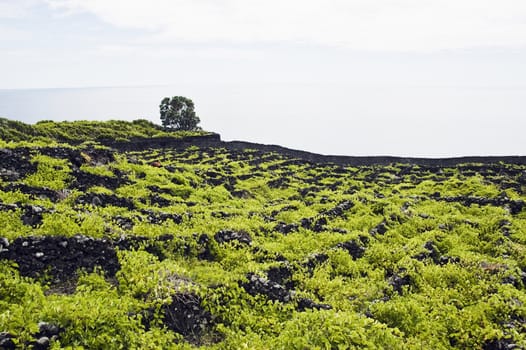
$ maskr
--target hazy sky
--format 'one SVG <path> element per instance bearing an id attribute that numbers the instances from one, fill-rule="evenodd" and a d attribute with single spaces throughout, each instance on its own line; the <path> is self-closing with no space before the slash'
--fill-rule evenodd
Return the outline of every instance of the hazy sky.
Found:
<path id="1" fill-rule="evenodd" d="M 490 153 L 497 154 L 526 154 L 526 143 L 520 130 L 526 130 L 526 0 L 148 0 L 0 0 L 0 89 L 120 86 L 175 85 L 180 89 L 172 94 L 188 95 L 186 90 L 193 92 L 204 125 L 239 139 L 258 138 L 259 142 L 277 143 L 328 153 L 371 153 L 419 155 L 433 155 Z M 356 150 L 352 142 L 328 148 L 326 144 L 334 143 L 333 135 L 343 138 L 349 133 L 359 137 L 364 149 Z M 289 127 L 287 142 L 279 137 L 276 125 L 265 126 L 260 120 L 267 117 Z M 224 123 L 236 119 L 235 124 L 258 125 L 258 130 L 246 131 Z M 295 142 L 289 135 L 294 128 L 308 141 Z M 495 140 L 484 142 L 488 135 L 498 132 Z M 407 140 L 412 134 L 416 143 L 409 144 Z"/>

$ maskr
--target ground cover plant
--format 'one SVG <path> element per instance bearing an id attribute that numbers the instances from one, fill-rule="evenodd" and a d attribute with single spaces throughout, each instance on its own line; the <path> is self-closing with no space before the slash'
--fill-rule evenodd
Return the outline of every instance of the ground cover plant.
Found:
<path id="1" fill-rule="evenodd" d="M 526 349 L 526 165 L 502 162 L 458 164 L 447 167 L 406 163 L 362 166 L 313 162 L 262 149 L 186 143 L 171 147 L 115 149 L 93 141 L 46 144 L 24 134 L 0 141 L 0 348 L 173 349 L 363 349 Z M 60 124 L 47 126 L 62 132 Z"/>

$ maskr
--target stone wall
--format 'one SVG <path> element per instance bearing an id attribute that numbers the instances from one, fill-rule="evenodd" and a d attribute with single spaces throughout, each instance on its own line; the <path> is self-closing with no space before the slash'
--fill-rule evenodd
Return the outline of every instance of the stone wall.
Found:
<path id="1" fill-rule="evenodd" d="M 290 149 L 276 145 L 269 145 L 253 143 L 241 141 L 222 141 L 219 134 L 213 133 L 208 135 L 187 137 L 180 139 L 166 137 L 160 138 L 139 138 L 133 139 L 127 142 L 105 142 L 106 145 L 121 151 L 138 151 L 146 149 L 156 148 L 183 149 L 191 146 L 204 147 L 217 147 L 232 150 L 254 149 L 266 152 L 273 152 L 315 163 L 330 163 L 340 165 L 358 166 L 377 165 L 385 165 L 396 163 L 418 165 L 447 167 L 467 163 L 475 163 L 492 164 L 502 162 L 510 164 L 526 165 L 526 156 L 479 156 L 444 158 L 418 158 L 386 156 L 342 156 L 324 155 L 303 151 Z"/>

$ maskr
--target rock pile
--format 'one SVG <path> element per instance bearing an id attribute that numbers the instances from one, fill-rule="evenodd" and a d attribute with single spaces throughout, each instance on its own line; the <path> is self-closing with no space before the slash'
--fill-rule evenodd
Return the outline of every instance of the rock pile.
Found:
<path id="1" fill-rule="evenodd" d="M 201 306 L 201 298 L 195 294 L 189 293 L 180 293 L 172 296 L 172 302 L 161 307 L 162 320 L 165 326 L 169 329 L 184 336 L 186 340 L 194 344 L 199 345 L 204 335 L 208 334 L 212 339 L 208 339 L 209 341 L 216 337 L 217 342 L 220 335 L 212 333 L 213 319 L 212 315 Z"/>
<path id="2" fill-rule="evenodd" d="M 36 278 L 46 277 L 47 273 L 52 278 L 51 283 L 60 283 L 69 280 L 76 275 L 77 270 L 81 268 L 91 273 L 97 265 L 102 268 L 108 277 L 113 277 L 120 267 L 116 253 L 110 241 L 105 239 L 95 239 L 81 235 L 77 235 L 68 238 L 61 236 L 31 237 L 20 237 L 10 243 L 4 238 L 0 240 L 0 259 L 12 260 L 17 263 L 21 275 Z"/>

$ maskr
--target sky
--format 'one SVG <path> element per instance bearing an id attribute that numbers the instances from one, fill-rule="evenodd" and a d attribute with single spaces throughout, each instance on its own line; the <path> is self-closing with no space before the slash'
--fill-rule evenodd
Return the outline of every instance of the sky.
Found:
<path id="1" fill-rule="evenodd" d="M 147 114 L 153 120 L 158 104 L 151 94 L 183 95 L 193 98 L 204 128 L 220 132 L 226 138 L 271 143 L 323 153 L 368 155 L 377 154 L 432 156 L 526 154 L 526 145 L 521 130 L 526 130 L 526 0 L 224 0 L 0 0 L 0 116 L 34 122 L 38 113 L 49 118 L 87 119 L 86 114 L 97 119 L 108 117 L 129 118 Z M 50 92 L 13 96 L 13 90 L 82 88 L 83 98 L 71 92 L 79 117 L 74 116 L 70 106 L 66 112 L 40 101 Z M 135 87 L 136 99 L 125 108 L 127 116 L 120 115 L 114 90 L 101 90 L 87 98 L 85 94 L 95 87 Z M 93 108 L 101 101 L 99 111 Z M 143 87 L 152 87 L 147 94 Z"/>

